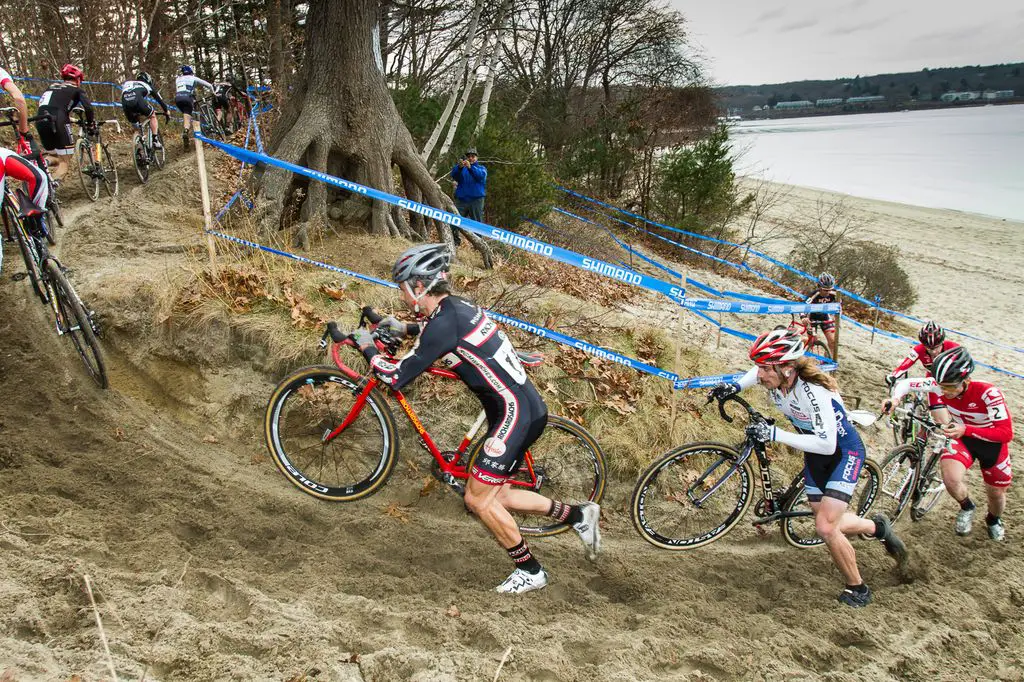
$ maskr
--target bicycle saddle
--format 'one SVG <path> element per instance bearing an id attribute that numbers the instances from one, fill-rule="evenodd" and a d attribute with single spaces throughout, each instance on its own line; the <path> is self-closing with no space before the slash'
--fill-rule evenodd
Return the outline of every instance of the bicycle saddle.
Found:
<path id="1" fill-rule="evenodd" d="M 32 201 L 25 193 L 23 189 L 19 188 L 16 192 L 18 203 L 19 216 L 23 218 L 30 217 L 37 217 L 43 215 L 43 210 Z"/>

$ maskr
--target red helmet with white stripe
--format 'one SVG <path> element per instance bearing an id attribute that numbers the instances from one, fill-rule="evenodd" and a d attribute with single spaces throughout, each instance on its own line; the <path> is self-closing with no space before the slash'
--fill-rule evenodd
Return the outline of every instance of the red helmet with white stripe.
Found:
<path id="1" fill-rule="evenodd" d="M 785 328 L 780 328 L 765 333 L 758 337 L 750 348 L 749 356 L 757 365 L 778 365 L 798 359 L 804 355 L 805 349 L 802 336 L 795 331 Z"/>

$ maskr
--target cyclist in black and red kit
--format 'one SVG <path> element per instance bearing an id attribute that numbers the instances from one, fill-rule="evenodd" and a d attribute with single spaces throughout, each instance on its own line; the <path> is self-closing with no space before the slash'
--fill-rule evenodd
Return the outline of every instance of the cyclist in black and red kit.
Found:
<path id="1" fill-rule="evenodd" d="M 378 354 L 369 330 L 359 329 L 352 336 L 382 381 L 399 391 L 439 359 L 457 374 L 481 401 L 489 424 L 483 454 L 472 468 L 465 492 L 465 504 L 490 530 L 512 560 L 516 570 L 495 589 L 502 593 L 521 593 L 545 587 L 549 577 L 533 555 L 509 510 L 546 515 L 572 525 L 585 543 L 588 558 L 594 561 L 600 548 L 599 505 L 592 502 L 572 505 L 505 484 L 521 465 L 527 449 L 542 434 L 547 422 L 547 406 L 526 374 L 509 338 L 479 306 L 451 294 L 447 276 L 451 255 L 444 243 L 417 246 L 403 253 L 393 266 L 393 280 L 398 283 L 403 303 L 420 318 L 420 324 L 405 324 L 390 316 L 379 323 L 398 336 L 415 336 L 417 340 L 411 352 L 395 362 Z"/>
<path id="2" fill-rule="evenodd" d="M 65 64 L 60 71 L 63 82 L 54 83 L 40 96 L 38 114 L 49 113 L 52 119 L 36 121 L 36 125 L 43 148 L 54 157 L 54 164 L 51 168 L 51 176 L 57 181 L 61 180 L 68 170 L 68 158 L 74 151 L 74 143 L 69 115 L 72 109 L 80 106 L 85 112 L 87 132 L 94 133 L 96 129 L 93 107 L 81 85 L 85 73 L 80 68 L 72 64 Z"/>
<path id="3" fill-rule="evenodd" d="M 834 288 L 836 283 L 834 276 L 824 271 L 818 277 L 816 290 L 810 292 L 805 302 L 811 304 L 826 304 L 838 302 L 840 298 Z M 810 313 L 808 317 L 811 323 L 819 327 L 826 339 L 832 358 L 836 357 L 836 323 L 833 315 L 826 313 Z"/>

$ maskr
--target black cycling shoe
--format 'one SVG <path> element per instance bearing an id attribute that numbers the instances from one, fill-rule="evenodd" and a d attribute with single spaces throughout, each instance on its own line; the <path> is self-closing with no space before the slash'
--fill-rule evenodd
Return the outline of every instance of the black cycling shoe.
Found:
<path id="1" fill-rule="evenodd" d="M 894 532 L 892 522 L 883 514 L 876 514 L 872 519 L 876 525 L 881 531 L 880 539 L 887 553 L 896 560 L 898 564 L 902 565 L 907 560 L 907 551 L 905 545 L 899 537 Z"/>
<path id="2" fill-rule="evenodd" d="M 870 604 L 872 600 L 872 594 L 867 585 L 863 585 L 863 591 L 855 590 L 849 587 L 845 588 L 842 593 L 838 596 L 838 601 L 853 608 L 862 608 Z"/>

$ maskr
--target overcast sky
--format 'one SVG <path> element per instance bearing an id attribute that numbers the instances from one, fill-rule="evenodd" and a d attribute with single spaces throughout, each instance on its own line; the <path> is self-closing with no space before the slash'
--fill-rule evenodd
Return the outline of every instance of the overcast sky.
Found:
<path id="1" fill-rule="evenodd" d="M 975 65 L 1024 61 L 1024 0 L 668 0 L 687 18 L 691 39 L 703 53 L 715 85 L 762 84 L 811 79 L 826 79 L 919 70 L 925 67 Z"/>

